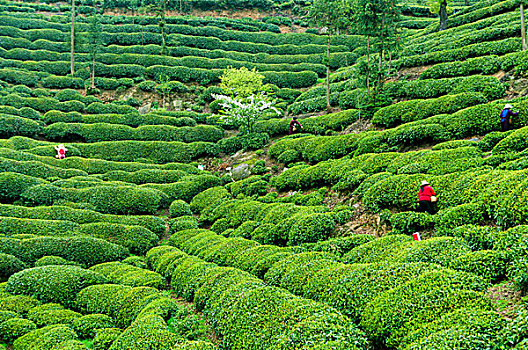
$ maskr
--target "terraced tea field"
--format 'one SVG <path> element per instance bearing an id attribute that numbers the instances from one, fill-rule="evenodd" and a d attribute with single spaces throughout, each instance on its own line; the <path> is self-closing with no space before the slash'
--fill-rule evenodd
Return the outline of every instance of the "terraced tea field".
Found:
<path id="1" fill-rule="evenodd" d="M 134 0 L 22 1 L 0 0 L 0 349 L 9 350 L 193 350 L 363 350 L 528 349 L 528 175 L 528 51 L 522 49 L 520 8 L 524 0 L 450 0 L 445 30 L 427 1 L 353 0 L 343 18 L 354 18 L 358 8 L 388 4 L 397 14 L 390 40 L 371 31 L 361 32 L 353 21 L 338 29 L 317 24 L 314 7 L 320 1 L 222 0 Z M 418 189 L 424 179 L 431 184 L 438 198 L 433 215 L 419 211 Z M 515 111 L 509 130 L 502 130 L 499 116 L 506 103 Z M 293 115 L 302 123 L 302 131 L 289 134 Z M 58 156 L 59 144 L 67 149 L 64 160 Z"/>

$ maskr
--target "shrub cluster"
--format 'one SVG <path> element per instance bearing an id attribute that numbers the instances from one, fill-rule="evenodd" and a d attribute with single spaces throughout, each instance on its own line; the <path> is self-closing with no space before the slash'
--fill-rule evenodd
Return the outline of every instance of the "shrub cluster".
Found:
<path id="1" fill-rule="evenodd" d="M 158 273 L 122 263 L 116 262 L 110 262 L 97 265 L 91 267 L 90 270 L 102 275 L 110 282 L 135 287 L 145 286 L 148 287 L 160 288 L 164 286 L 164 278 Z"/>

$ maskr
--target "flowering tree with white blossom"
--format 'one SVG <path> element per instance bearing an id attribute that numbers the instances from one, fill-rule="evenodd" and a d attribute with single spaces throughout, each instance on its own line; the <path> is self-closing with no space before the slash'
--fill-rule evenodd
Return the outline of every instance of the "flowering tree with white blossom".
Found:
<path id="1" fill-rule="evenodd" d="M 220 118 L 223 121 L 243 128 L 243 130 L 252 133 L 254 123 L 264 115 L 271 111 L 279 115 L 280 113 L 273 105 L 275 101 L 268 99 L 265 93 L 261 93 L 257 95 L 251 95 L 245 98 L 236 96 L 233 97 L 224 95 L 215 94 L 211 95 L 218 101 L 220 105 L 223 109 L 223 113 Z"/>
<path id="2" fill-rule="evenodd" d="M 212 94 L 212 96 L 218 103 L 222 107 L 221 112 L 220 120 L 227 123 L 242 128 L 244 132 L 252 133 L 254 123 L 265 115 L 271 113 L 280 114 L 279 110 L 273 107 L 276 101 L 269 98 L 264 91 L 263 83 L 264 76 L 260 74 L 254 69 L 252 70 L 243 67 L 239 69 L 228 68 L 220 78 L 222 88 L 227 94 Z"/>

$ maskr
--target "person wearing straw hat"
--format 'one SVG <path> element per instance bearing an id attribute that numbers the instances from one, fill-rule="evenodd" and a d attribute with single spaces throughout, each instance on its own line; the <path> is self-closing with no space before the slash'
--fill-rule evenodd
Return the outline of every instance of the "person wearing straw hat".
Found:
<path id="1" fill-rule="evenodd" d="M 436 202 L 436 193 L 430 185 L 425 179 L 420 185 L 419 194 L 419 212 L 427 212 L 432 215 L 434 212 L 433 203 Z"/>
<path id="2" fill-rule="evenodd" d="M 518 112 L 512 112 L 513 106 L 510 104 L 506 104 L 500 115 L 500 120 L 502 128 L 502 131 L 505 132 L 510 130 L 511 117 L 516 117 L 518 114 Z"/>

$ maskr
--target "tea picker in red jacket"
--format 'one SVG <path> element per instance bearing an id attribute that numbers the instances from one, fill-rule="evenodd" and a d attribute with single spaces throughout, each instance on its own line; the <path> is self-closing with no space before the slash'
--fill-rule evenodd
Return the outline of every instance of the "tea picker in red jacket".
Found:
<path id="1" fill-rule="evenodd" d="M 419 191 L 419 212 L 427 212 L 432 215 L 434 212 L 433 203 L 436 202 L 436 194 L 433 189 L 428 182 L 424 180 L 421 184 Z"/>

